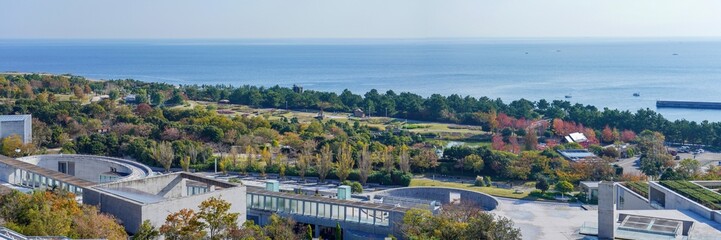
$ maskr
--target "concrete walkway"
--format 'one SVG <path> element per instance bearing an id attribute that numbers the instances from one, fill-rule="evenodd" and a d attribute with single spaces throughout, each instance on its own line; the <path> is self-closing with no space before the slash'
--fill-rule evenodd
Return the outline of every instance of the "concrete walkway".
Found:
<path id="1" fill-rule="evenodd" d="M 512 199 L 506 198 L 496 198 L 500 201 L 498 208 L 490 212 L 509 218 L 513 221 L 516 227 L 520 228 L 524 239 L 532 240 L 539 239 L 559 240 L 568 239 L 581 239 L 584 237 L 576 233 L 585 222 L 597 222 L 597 212 L 583 210 L 578 203 L 573 203 L 544 202 Z"/>

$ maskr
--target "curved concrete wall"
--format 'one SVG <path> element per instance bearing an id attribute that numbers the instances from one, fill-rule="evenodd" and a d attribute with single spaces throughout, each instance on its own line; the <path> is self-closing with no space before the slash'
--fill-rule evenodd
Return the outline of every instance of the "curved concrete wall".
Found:
<path id="1" fill-rule="evenodd" d="M 436 187 L 407 187 L 405 188 L 399 188 L 382 191 L 374 194 L 378 196 L 388 196 L 408 198 L 421 199 L 434 201 L 438 201 L 442 204 L 446 204 L 450 203 L 450 193 L 459 193 L 460 195 L 461 203 L 469 203 L 480 206 L 489 211 L 495 209 L 498 205 L 498 200 L 492 196 L 483 193 L 454 188 Z"/>
<path id="2" fill-rule="evenodd" d="M 152 175 L 152 170 L 143 164 L 133 161 L 124 159 L 100 156 L 88 155 L 62 154 L 52 154 L 48 155 L 36 155 L 16 159 L 21 161 L 36 165 L 43 168 L 54 171 L 58 171 L 58 162 L 75 162 L 75 172 L 74 176 L 87 181 L 100 182 L 100 174 L 108 172 L 113 168 L 118 172 L 128 174 L 128 175 L 120 178 L 117 180 L 127 180 L 143 178 Z"/>

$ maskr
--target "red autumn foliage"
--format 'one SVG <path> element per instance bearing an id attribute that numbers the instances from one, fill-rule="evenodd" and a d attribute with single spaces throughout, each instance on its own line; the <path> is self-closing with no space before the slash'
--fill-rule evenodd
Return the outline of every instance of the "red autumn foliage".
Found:
<path id="1" fill-rule="evenodd" d="M 505 144 L 503 140 L 503 137 L 499 135 L 493 135 L 492 140 L 492 149 L 497 150 L 504 150 L 505 146 Z"/>
<path id="2" fill-rule="evenodd" d="M 609 127 L 607 124 L 604 129 L 602 131 L 602 138 L 603 142 L 607 143 L 611 143 L 615 141 L 615 138 L 613 132 Z"/>
<path id="3" fill-rule="evenodd" d="M 512 136 L 510 136 L 508 140 L 509 140 L 510 145 L 508 147 L 508 151 L 516 154 L 520 153 L 520 147 L 516 136 L 514 135 Z"/>
<path id="4" fill-rule="evenodd" d="M 634 141 L 636 137 L 636 133 L 631 130 L 624 130 L 621 135 L 621 141 L 625 142 L 629 142 Z"/>
<path id="5" fill-rule="evenodd" d="M 509 128 L 513 127 L 514 119 L 504 113 L 499 113 L 497 116 L 497 120 L 501 129 L 505 128 Z"/>

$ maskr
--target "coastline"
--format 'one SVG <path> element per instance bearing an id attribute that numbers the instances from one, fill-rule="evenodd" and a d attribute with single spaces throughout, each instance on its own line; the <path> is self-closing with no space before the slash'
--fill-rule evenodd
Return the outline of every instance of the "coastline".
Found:
<path id="1" fill-rule="evenodd" d="M 71 74 L 58 74 L 46 72 L 29 72 L 9 71 L 2 71 L 4 72 L 0 72 L 0 75 L 14 75 L 12 76 L 21 75 L 31 75 L 35 74 L 43 76 L 71 76 L 82 77 L 87 80 L 89 81 L 96 82 L 103 82 L 108 80 L 102 79 L 98 79 L 88 78 L 84 76 L 82 76 Z"/>

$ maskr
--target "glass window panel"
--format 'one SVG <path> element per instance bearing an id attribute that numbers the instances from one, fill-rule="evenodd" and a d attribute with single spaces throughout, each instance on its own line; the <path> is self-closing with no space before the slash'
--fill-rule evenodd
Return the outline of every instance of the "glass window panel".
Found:
<path id="1" fill-rule="evenodd" d="M 287 203 L 286 199 L 282 198 L 278 198 L 278 206 L 277 211 L 281 212 L 285 212 L 285 211 L 287 207 L 286 205 Z"/>
<path id="2" fill-rule="evenodd" d="M 328 217 L 326 215 L 328 212 L 325 207 L 328 204 L 318 203 L 318 217 L 324 218 Z"/>
<path id="3" fill-rule="evenodd" d="M 383 226 L 389 226 L 389 212 L 381 211 L 376 211 L 377 218 L 376 221 L 376 225 Z"/>
<path id="4" fill-rule="evenodd" d="M 311 215 L 311 202 L 303 201 L 303 215 Z"/>
<path id="5" fill-rule="evenodd" d="M 331 206 L 331 210 L 332 214 L 331 218 L 334 219 L 339 219 L 339 206 L 334 204 L 332 205 Z"/>
<path id="6" fill-rule="evenodd" d="M 298 201 L 296 200 L 292 200 L 291 198 L 290 203 L 290 212 L 293 213 L 298 213 Z"/>
<path id="7" fill-rule="evenodd" d="M 345 219 L 346 213 L 346 207 L 344 206 L 338 206 L 339 211 L 338 212 L 338 219 Z"/>
<path id="8" fill-rule="evenodd" d="M 371 213 L 372 215 L 372 210 L 367 209 L 363 208 L 361 209 L 360 210 L 360 222 L 363 223 L 371 223 L 372 225 L 372 220 L 370 217 Z"/>
<path id="9" fill-rule="evenodd" d="M 354 207 L 345 207 L 347 208 L 346 213 L 346 221 L 354 222 L 358 222 L 359 220 L 359 209 Z"/>
<path id="10" fill-rule="evenodd" d="M 323 217 L 326 218 L 331 218 L 331 204 L 324 204 L 324 213 Z"/>
<path id="11" fill-rule="evenodd" d="M 317 203 L 315 202 L 310 202 L 310 216 L 316 216 L 317 214 Z"/>

